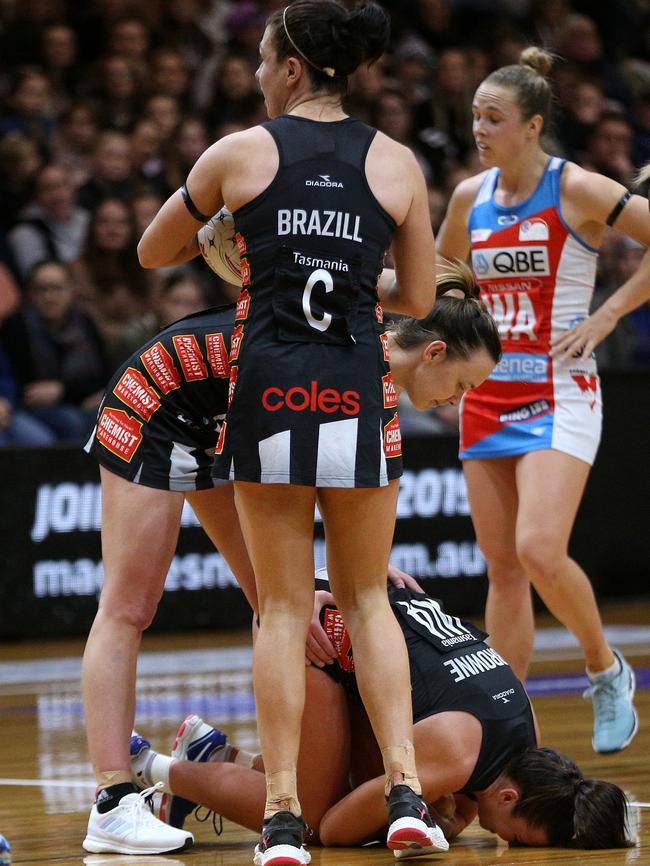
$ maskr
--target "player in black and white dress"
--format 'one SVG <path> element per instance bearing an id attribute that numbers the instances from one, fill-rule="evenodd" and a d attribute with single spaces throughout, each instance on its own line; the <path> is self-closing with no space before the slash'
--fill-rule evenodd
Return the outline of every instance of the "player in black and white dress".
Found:
<path id="1" fill-rule="evenodd" d="M 395 519 L 401 447 L 394 384 L 384 360 L 377 302 L 391 311 L 424 317 L 435 301 L 434 269 L 435 257 L 424 179 L 411 151 L 344 114 L 341 103 L 349 73 L 380 56 L 388 41 L 389 23 L 385 9 L 371 2 L 350 11 L 334 0 L 300 0 L 270 15 L 260 49 L 259 81 L 272 122 L 222 138 L 199 158 L 182 189 L 169 198 L 143 235 L 137 248 L 144 267 L 162 267 L 193 256 L 196 227 L 225 205 L 232 214 L 240 241 L 245 285 L 238 305 L 243 338 L 231 370 L 231 407 L 217 444 L 216 476 L 234 479 L 237 506 L 260 597 L 261 628 L 255 651 L 255 686 L 259 734 L 265 758 L 267 786 L 266 825 L 255 855 L 256 866 L 272 866 L 275 859 L 302 866 L 310 860 L 304 848 L 296 770 L 304 692 L 304 645 L 311 614 L 311 588 L 304 578 L 313 567 L 313 514 L 317 491 L 327 539 L 330 576 L 356 645 L 361 691 L 385 758 L 387 793 L 418 799 L 405 648 L 386 597 L 384 582 Z M 391 244 L 398 282 L 378 296 L 376 288 L 385 249 Z M 412 830 L 420 835 L 431 830 L 421 820 Z M 280 653 L 286 662 L 281 673 L 273 661 Z M 391 682 L 390 701 L 386 697 L 385 681 Z"/>
<path id="2" fill-rule="evenodd" d="M 485 642 L 486 634 L 472 623 L 446 613 L 438 601 L 420 592 L 389 586 L 390 604 L 404 635 L 408 649 L 415 739 L 423 794 L 437 822 L 450 841 L 477 817 L 482 826 L 508 842 L 526 845 L 608 848 L 629 847 L 628 803 L 622 790 L 610 782 L 586 778 L 572 760 L 550 749 L 540 747 L 530 699 L 509 665 Z M 379 838 L 386 825 L 381 758 L 358 695 L 351 641 L 329 591 L 324 568 L 316 574 L 321 618 L 337 650 L 335 665 L 308 669 L 308 693 L 303 724 L 299 774 L 306 819 L 314 831 L 314 839 L 325 845 L 354 846 Z M 263 761 L 230 745 L 225 735 L 196 716 L 189 716 L 179 730 L 170 759 L 153 752 L 142 737 L 134 738 L 134 776 L 140 785 L 160 781 L 166 788 L 165 819 L 180 827 L 197 803 L 251 829 L 256 827 L 264 805 Z M 429 853 L 425 848 L 396 849 L 397 859 Z"/>
<path id="3" fill-rule="evenodd" d="M 101 829 L 102 820 L 114 825 L 114 809 L 121 810 L 120 801 L 135 792 L 121 774 L 129 772 L 128 737 L 133 725 L 133 672 L 141 634 L 154 614 L 174 550 L 184 498 L 188 498 L 203 525 L 239 579 L 253 609 L 256 603 L 252 570 L 243 545 L 232 498 L 232 484 L 211 480 L 210 467 L 222 417 L 226 412 L 230 359 L 227 347 L 237 332 L 235 305 L 197 313 L 171 325 L 135 352 L 115 373 L 100 407 L 97 427 L 86 448 L 100 461 L 104 511 L 102 537 L 105 577 L 100 610 L 88 640 L 83 675 L 89 748 L 99 787 L 105 791 L 91 819 L 86 844 L 107 851 L 122 850 L 124 840 Z M 497 361 L 500 346 L 492 318 L 473 296 L 477 291 L 469 270 L 453 269 L 437 278 L 441 296 L 449 292 L 465 298 L 441 297 L 425 321 L 403 318 L 384 334 L 385 357 L 390 356 L 397 391 L 405 389 L 415 407 L 424 408 L 448 401 L 459 381 L 480 381 L 485 374 L 484 354 Z M 138 846 L 130 840 L 131 854 L 167 850 L 179 840 L 152 839 Z M 314 627 L 308 643 L 318 654 L 334 652 L 321 629 Z M 118 638 L 122 649 L 118 655 L 110 652 Z M 110 683 L 121 683 L 120 690 L 105 688 Z M 231 352 L 238 352 L 236 336 Z"/>
<path id="4" fill-rule="evenodd" d="M 254 577 L 238 523 L 231 484 L 214 481 L 210 472 L 219 429 L 227 407 L 230 347 L 235 313 L 233 305 L 197 313 L 169 326 L 142 347 L 114 374 L 98 411 L 97 424 L 85 449 L 99 461 L 102 487 L 102 546 L 104 581 L 99 608 L 86 645 L 82 678 L 88 745 L 99 788 L 97 801 L 91 811 L 84 848 L 92 852 L 161 853 L 179 849 L 191 843 L 191 834 L 171 830 L 142 809 L 142 802 L 130 779 L 128 741 L 134 722 L 136 661 L 142 633 L 154 617 L 176 546 L 184 500 L 188 500 L 210 538 L 229 563 L 253 609 L 257 607 Z M 133 808 L 138 811 L 137 834 L 125 836 L 124 828 L 130 826 Z"/>

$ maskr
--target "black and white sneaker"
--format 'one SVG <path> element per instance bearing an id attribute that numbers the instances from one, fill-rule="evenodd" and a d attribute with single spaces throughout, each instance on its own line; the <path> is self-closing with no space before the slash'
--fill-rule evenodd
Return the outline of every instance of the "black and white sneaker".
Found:
<path id="1" fill-rule="evenodd" d="M 449 850 L 449 845 L 442 832 L 430 816 L 426 803 L 407 785 L 394 785 L 387 799 L 389 818 L 389 826 L 386 845 L 393 850 L 396 859 L 404 859 Z"/>
<path id="2" fill-rule="evenodd" d="M 298 817 L 287 811 L 280 811 L 264 822 L 260 842 L 256 845 L 253 861 L 256 866 L 305 866 L 311 862 L 311 856 L 304 846 L 304 840 L 303 836 L 305 825 L 302 817 Z"/>

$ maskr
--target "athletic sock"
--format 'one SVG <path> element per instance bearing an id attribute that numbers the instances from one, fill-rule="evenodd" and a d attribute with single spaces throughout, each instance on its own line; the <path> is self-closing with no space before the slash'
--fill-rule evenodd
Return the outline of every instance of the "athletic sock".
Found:
<path id="1" fill-rule="evenodd" d="M 621 665 L 619 659 L 615 657 L 614 663 L 606 669 L 596 672 L 591 671 L 589 668 L 586 669 L 588 677 L 591 682 L 595 682 L 603 678 L 608 678 L 621 672 Z"/>
<path id="2" fill-rule="evenodd" d="M 129 794 L 138 792 L 136 786 L 131 783 L 121 783 L 100 789 L 97 794 L 96 801 L 97 812 L 103 814 L 115 808 L 123 797 Z"/>

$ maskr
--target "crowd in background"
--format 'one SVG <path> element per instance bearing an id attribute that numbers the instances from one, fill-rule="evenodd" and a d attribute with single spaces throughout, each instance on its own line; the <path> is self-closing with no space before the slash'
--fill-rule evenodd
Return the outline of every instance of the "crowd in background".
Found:
<path id="1" fill-rule="evenodd" d="M 0 0 L 0 281 L 0 445 L 37 445 L 65 441 L 81 442 L 91 429 L 102 390 L 115 367 L 164 325 L 206 306 L 233 301 L 239 290 L 219 281 L 200 259 L 178 268 L 147 272 L 138 266 L 137 240 L 165 198 L 182 184 L 197 157 L 213 140 L 267 119 L 254 75 L 266 16 L 286 4 L 279 0 Z M 633 187 L 636 170 L 650 159 L 650 7 L 640 0 L 469 0 L 385 0 L 393 19 L 391 50 L 382 60 L 352 77 L 348 110 L 412 149 L 427 179 L 432 227 L 439 228 L 451 192 L 460 180 L 481 170 L 473 144 L 471 104 L 475 88 L 491 69 L 517 61 L 522 48 L 531 43 L 545 46 L 558 57 L 552 72 L 557 100 L 549 150 Z M 650 310 L 647 305 L 625 319 L 597 352 L 601 369 L 650 368 Z M 612 230 L 604 239 L 594 303 L 597 307 L 634 269 L 645 250 Z M 404 427 L 431 432 L 453 429 L 457 421 L 449 407 L 420 418 L 403 411 Z"/>

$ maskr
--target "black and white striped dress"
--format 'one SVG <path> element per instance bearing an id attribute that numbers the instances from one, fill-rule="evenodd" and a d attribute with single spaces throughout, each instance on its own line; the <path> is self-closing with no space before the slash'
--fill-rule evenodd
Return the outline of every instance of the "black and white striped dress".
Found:
<path id="1" fill-rule="evenodd" d="M 231 355 L 230 405 L 217 448 L 214 473 L 222 479 L 327 487 L 378 487 L 401 475 L 401 437 L 382 314 L 375 286 L 396 224 L 371 193 L 364 170 L 366 156 L 376 131 L 353 118 L 327 123 L 284 115 L 264 125 L 274 139 L 279 152 L 279 170 L 269 188 L 233 214 L 242 261 L 243 287 L 238 303 Z"/>

